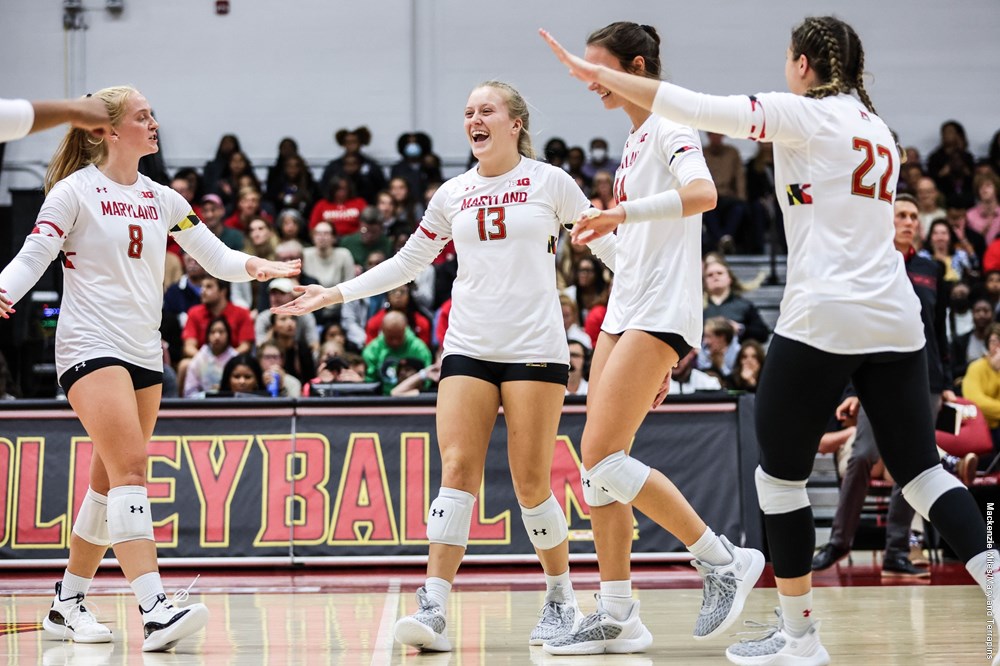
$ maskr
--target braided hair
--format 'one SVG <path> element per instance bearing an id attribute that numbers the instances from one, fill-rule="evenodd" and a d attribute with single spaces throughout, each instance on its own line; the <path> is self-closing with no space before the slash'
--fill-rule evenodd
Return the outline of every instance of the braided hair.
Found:
<path id="1" fill-rule="evenodd" d="M 808 17 L 793 31 L 791 46 L 794 58 L 805 55 L 822 83 L 809 89 L 804 95 L 818 99 L 833 95 L 855 91 L 861 101 L 869 111 L 875 114 L 876 110 L 864 85 L 863 79 L 864 65 L 864 52 L 860 39 L 852 27 L 840 19 L 830 16 L 820 17 Z"/>

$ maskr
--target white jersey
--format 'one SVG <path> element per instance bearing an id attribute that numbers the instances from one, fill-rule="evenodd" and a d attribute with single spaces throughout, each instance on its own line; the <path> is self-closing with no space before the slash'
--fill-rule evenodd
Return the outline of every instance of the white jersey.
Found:
<path id="1" fill-rule="evenodd" d="M 0 273 L 0 283 L 16 303 L 61 251 L 64 268 L 64 291 L 56 334 L 56 365 L 59 376 L 79 362 L 108 355 L 151 370 L 163 370 L 159 329 L 162 307 L 162 288 L 168 231 L 211 272 L 229 279 L 250 279 L 245 269 L 247 255 L 229 250 L 197 219 L 184 197 L 140 174 L 136 182 L 126 187 L 109 179 L 92 164 L 59 181 L 46 196 L 34 228 L 14 262 Z"/>
<path id="2" fill-rule="evenodd" d="M 775 333 L 830 353 L 857 354 L 887 351 L 918 351 L 925 344 L 919 302 L 906 275 L 903 258 L 894 246 L 893 202 L 900 163 L 895 141 L 885 122 L 848 94 L 815 99 L 788 93 L 766 93 L 753 96 L 717 97 L 695 93 L 670 84 L 661 84 L 653 106 L 653 111 L 709 131 L 774 143 L 776 193 L 783 214 L 789 250 L 786 285 Z"/>
<path id="3" fill-rule="evenodd" d="M 692 347 L 699 347 L 702 337 L 701 214 L 680 219 L 632 222 L 618 226 L 615 279 L 602 329 L 610 334 L 619 334 L 629 329 L 678 334 Z M 692 129 L 651 114 L 642 125 L 631 132 L 625 144 L 622 160 L 615 177 L 615 202 L 632 201 L 684 186 L 697 179 L 711 180 L 698 135 Z"/>
<path id="4" fill-rule="evenodd" d="M 28 100 L 14 100 L 0 99 L 0 143 L 11 141 L 22 138 L 29 133 L 34 122 L 34 108 Z"/>
<path id="5" fill-rule="evenodd" d="M 566 171 L 523 157 L 517 167 L 501 176 L 486 178 L 471 170 L 446 182 L 434 195 L 416 232 L 396 256 L 340 287 L 346 301 L 369 296 L 413 279 L 440 251 L 449 240 L 454 240 L 459 270 L 452 291 L 453 303 L 443 347 L 445 355 L 458 354 L 488 361 L 512 363 L 569 363 L 568 349 L 556 284 L 555 256 L 561 225 L 571 223 L 591 204 Z"/>

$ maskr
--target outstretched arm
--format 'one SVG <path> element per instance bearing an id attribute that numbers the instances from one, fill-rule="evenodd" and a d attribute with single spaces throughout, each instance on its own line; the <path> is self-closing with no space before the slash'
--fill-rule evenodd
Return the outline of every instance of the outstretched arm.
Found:
<path id="1" fill-rule="evenodd" d="M 33 101 L 34 119 L 30 132 L 37 132 L 68 122 L 74 126 L 101 135 L 110 129 L 110 118 L 104 101 L 96 97 L 86 97 L 88 98 L 42 101 Z"/>

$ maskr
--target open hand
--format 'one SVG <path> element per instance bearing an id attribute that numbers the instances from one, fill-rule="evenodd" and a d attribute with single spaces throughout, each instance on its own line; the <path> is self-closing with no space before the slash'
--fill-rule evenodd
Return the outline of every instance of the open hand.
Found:
<path id="1" fill-rule="evenodd" d="M 343 299 L 339 290 L 335 287 L 328 289 L 320 285 L 310 285 L 306 286 L 294 286 L 294 292 L 300 294 L 297 298 L 283 305 L 271 308 L 271 312 L 277 314 L 289 314 L 298 316 L 332 305 L 342 303 Z"/>
<path id="2" fill-rule="evenodd" d="M 619 205 L 611 209 L 602 211 L 596 208 L 591 208 L 583 211 L 571 231 L 571 241 L 577 245 L 585 245 L 614 231 L 625 219 L 624 211 Z"/>
<path id="3" fill-rule="evenodd" d="M 544 29 L 539 29 L 539 33 L 549 46 L 560 62 L 567 66 L 571 75 L 576 78 L 588 84 L 596 82 L 598 73 L 600 66 L 590 63 L 583 59 L 570 53 Z"/>

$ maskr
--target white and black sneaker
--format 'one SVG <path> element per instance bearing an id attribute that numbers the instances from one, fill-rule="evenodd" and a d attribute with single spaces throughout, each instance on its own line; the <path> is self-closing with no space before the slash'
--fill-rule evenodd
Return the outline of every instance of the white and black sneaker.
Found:
<path id="1" fill-rule="evenodd" d="M 567 602 L 559 602 L 552 600 L 547 600 L 539 612 L 539 620 L 532 632 L 529 639 L 529 646 L 541 646 L 547 641 L 557 638 L 561 636 L 574 633 L 583 619 L 583 617 L 575 598 Z"/>
<path id="2" fill-rule="evenodd" d="M 418 648 L 422 651 L 435 652 L 450 652 L 452 647 L 446 635 L 446 621 L 444 610 L 438 605 L 430 600 L 424 587 L 420 587 L 416 593 L 418 604 L 418 611 L 397 621 L 394 628 L 394 634 L 395 640 L 402 644 Z"/>
<path id="3" fill-rule="evenodd" d="M 204 604 L 196 603 L 183 607 L 176 607 L 167 601 L 165 594 L 160 594 L 151 608 L 147 610 L 140 607 L 145 637 L 142 649 L 145 653 L 170 650 L 181 640 L 197 632 L 206 626 L 209 615 L 208 609 Z"/>
<path id="4" fill-rule="evenodd" d="M 61 582 L 57 582 L 55 586 L 56 596 L 47 615 L 43 621 L 43 628 L 50 636 L 62 640 L 72 640 L 79 643 L 107 643 L 112 641 L 112 634 L 109 628 L 97 621 L 95 617 L 84 604 L 84 594 L 78 594 L 68 599 L 62 599 L 61 594 Z"/>

